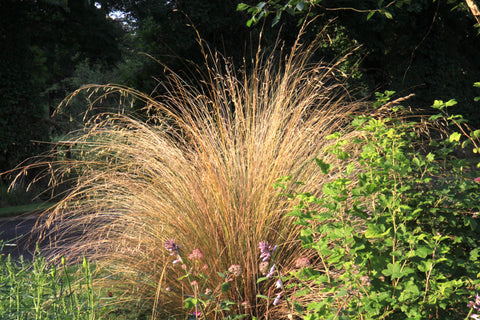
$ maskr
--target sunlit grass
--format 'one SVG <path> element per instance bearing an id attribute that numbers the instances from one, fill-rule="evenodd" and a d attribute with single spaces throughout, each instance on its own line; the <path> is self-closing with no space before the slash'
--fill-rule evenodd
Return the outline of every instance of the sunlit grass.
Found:
<path id="1" fill-rule="evenodd" d="M 48 169 L 52 174 L 52 184 L 58 185 L 68 177 L 78 177 L 74 185 L 56 207 L 45 215 L 43 239 L 49 244 L 49 257 L 58 259 L 64 255 L 73 262 L 84 254 L 115 274 L 110 280 L 100 282 L 123 292 L 121 301 L 140 300 L 151 309 L 154 317 L 164 314 L 181 313 L 182 303 L 192 289 L 177 280 L 184 273 L 164 248 L 166 239 L 175 239 L 186 256 L 196 247 L 203 252 L 204 274 L 201 290 L 214 289 L 223 281 L 220 274 L 236 263 L 243 268 L 237 289 L 224 293 L 234 302 L 233 313 L 244 313 L 242 302 L 248 301 L 252 306 L 250 314 L 260 316 L 268 312 L 276 318 L 286 317 L 281 305 L 272 307 L 268 300 L 256 298 L 266 287 L 265 282 L 258 284 L 259 242 L 264 241 L 278 245 L 276 260 L 283 274 L 295 268 L 295 260 L 304 254 L 298 241 L 299 229 L 290 218 L 284 218 L 289 200 L 277 196 L 273 186 L 277 179 L 287 175 L 293 175 L 292 181 L 302 181 L 310 191 L 318 191 L 330 177 L 316 171 L 315 158 L 330 141 L 325 138 L 333 132 L 344 130 L 352 114 L 361 111 L 362 104 L 352 101 L 342 84 L 345 77 L 332 66 L 308 63 L 310 49 L 297 46 L 288 54 L 268 57 L 256 56 L 251 73 L 238 71 L 218 55 L 209 56 L 208 73 L 199 81 L 202 86 L 193 86 L 173 73 L 160 96 L 152 97 L 129 88 L 113 85 L 87 87 L 81 90 L 103 91 L 105 95 L 117 93 L 145 101 L 150 118 L 144 121 L 122 115 L 105 114 L 91 120 L 84 130 L 72 135 L 68 143 L 71 147 L 72 157 L 49 162 Z M 213 318 L 213 305 L 204 310 Z"/>

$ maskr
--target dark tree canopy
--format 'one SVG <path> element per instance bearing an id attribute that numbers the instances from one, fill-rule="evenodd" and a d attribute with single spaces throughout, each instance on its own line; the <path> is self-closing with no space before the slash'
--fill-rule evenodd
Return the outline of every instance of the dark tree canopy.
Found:
<path id="1" fill-rule="evenodd" d="M 0 95 L 0 171 L 8 169 L 28 156 L 39 152 L 41 148 L 35 141 L 48 141 L 53 126 L 49 117 L 60 96 L 65 95 L 65 91 L 56 89 L 55 85 L 72 74 L 79 63 L 85 61 L 106 66 L 112 66 L 121 58 L 118 41 L 122 31 L 113 21 L 105 19 L 105 14 L 90 1 L 14 0 L 1 0 L 0 5 Z"/>
<path id="2" fill-rule="evenodd" d="M 40 145 L 31 141 L 49 141 L 56 135 L 62 135 L 71 127 L 50 116 L 60 100 L 86 82 L 110 81 L 127 85 L 148 93 L 153 91 L 165 74 L 165 70 L 158 60 L 180 74 L 190 74 L 194 65 L 202 65 L 203 58 L 198 41 L 198 35 L 214 50 L 218 50 L 239 66 L 254 55 L 262 32 L 262 48 L 268 51 L 280 39 L 288 46 L 292 44 L 299 31 L 298 21 L 308 15 L 317 17 L 308 27 L 304 39 L 311 42 L 323 29 L 323 40 L 314 58 L 329 62 L 360 46 L 341 66 L 342 70 L 352 75 L 350 85 L 360 97 L 367 97 L 377 90 L 396 90 L 400 96 L 415 93 L 416 97 L 410 101 L 416 109 L 428 107 L 436 99 L 448 100 L 455 97 L 460 102 L 455 112 L 463 113 L 477 128 L 480 124 L 477 114 L 478 103 L 472 99 L 480 94 L 472 84 L 479 81 L 480 59 L 478 52 L 479 37 L 474 26 L 476 21 L 465 2 L 460 0 L 400 0 L 387 2 L 376 0 L 357 1 L 319 0 L 311 2 L 299 0 L 271 0 L 260 3 L 254 0 L 242 1 L 259 11 L 286 8 L 280 18 L 271 13 L 254 26 L 246 27 L 252 13 L 237 10 L 241 0 L 82 0 L 2 0 L 0 4 L 0 154 L 0 171 L 7 170 L 25 158 L 40 151 Z M 124 20 L 107 18 L 113 12 L 121 12 Z"/>

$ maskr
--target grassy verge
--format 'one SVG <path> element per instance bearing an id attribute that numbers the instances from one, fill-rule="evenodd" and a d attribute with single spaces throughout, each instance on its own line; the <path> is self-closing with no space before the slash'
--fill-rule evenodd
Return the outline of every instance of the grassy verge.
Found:
<path id="1" fill-rule="evenodd" d="M 113 307 L 121 294 L 110 288 L 100 288 L 92 286 L 93 277 L 101 277 L 95 271 L 95 267 L 84 259 L 82 264 L 70 266 L 67 265 L 63 258 L 60 265 L 50 265 L 37 249 L 33 261 L 28 261 L 23 259 L 13 260 L 10 255 L 1 254 L 0 259 L 0 319 L 56 319 L 60 320 L 83 319 L 140 319 L 139 315 L 125 308 L 119 311 L 117 306 L 115 313 Z M 0 251 L 3 251 L 4 243 L 0 243 Z"/>

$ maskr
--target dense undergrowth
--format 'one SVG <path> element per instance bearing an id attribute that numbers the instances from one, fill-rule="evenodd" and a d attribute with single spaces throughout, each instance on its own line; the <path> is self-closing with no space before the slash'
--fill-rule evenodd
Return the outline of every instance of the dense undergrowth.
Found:
<path id="1" fill-rule="evenodd" d="M 252 74 L 241 73 L 218 55 L 207 56 L 208 72 L 195 88 L 173 73 L 163 89 L 166 94 L 153 98 L 129 88 L 112 85 L 82 88 L 93 93 L 128 95 L 145 102 L 150 118 L 144 121 L 122 115 L 105 114 L 90 120 L 83 131 L 74 133 L 60 145 L 69 145 L 68 154 L 60 148 L 42 161 L 24 169 L 45 168 L 54 188 L 66 183 L 72 185 L 54 207 L 42 216 L 38 237 L 50 264 L 41 258 L 30 267 L 21 263 L 19 267 L 2 257 L 7 281 L 3 302 L 6 311 L 21 320 L 25 309 L 37 319 L 61 316 L 60 309 L 80 319 L 120 316 L 128 303 L 138 318 L 140 313 L 156 319 L 294 319 L 393 319 L 464 318 L 469 315 L 468 300 L 474 296 L 478 283 L 478 184 L 475 165 L 453 156 L 462 148 L 475 148 L 479 131 L 470 132 L 458 116 L 448 116 L 444 109 L 455 102 L 436 101 L 434 105 L 442 114 L 429 118 L 414 116 L 401 106 L 405 99 L 389 100 L 391 93 L 378 94 L 376 103 L 351 101 L 341 82 L 342 75 L 332 66 L 307 64 L 311 49 L 297 46 L 286 56 L 257 57 Z M 56 277 L 56 264 L 66 271 L 65 258 L 85 271 L 78 282 Z M 26 283 L 36 283 L 25 297 L 19 288 Z M 107 287 L 112 297 L 103 298 L 101 290 Z M 78 283 L 78 289 L 66 288 L 66 283 Z M 90 269 L 87 260 L 95 264 L 95 277 Z"/>

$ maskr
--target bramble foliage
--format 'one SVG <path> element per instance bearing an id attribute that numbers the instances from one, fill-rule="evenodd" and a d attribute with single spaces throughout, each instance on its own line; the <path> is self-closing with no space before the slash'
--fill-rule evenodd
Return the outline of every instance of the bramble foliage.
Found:
<path id="1" fill-rule="evenodd" d="M 466 142 L 465 137 L 476 138 L 477 132 L 468 134 L 459 121 L 459 116 L 440 116 L 446 121 L 453 123 L 460 132 L 454 132 L 442 141 L 432 141 L 430 152 L 419 149 L 418 123 L 405 121 L 400 113 L 392 117 L 380 118 L 359 115 L 351 124 L 358 134 L 355 139 L 344 140 L 340 133 L 329 135 L 336 143 L 324 151 L 337 156 L 340 163 L 346 163 L 346 169 L 333 181 L 325 184 L 321 194 L 299 193 L 288 194 L 297 203 L 288 215 L 295 218 L 297 224 L 303 227 L 300 238 L 304 247 L 314 251 L 324 266 L 320 269 L 306 268 L 296 274 L 298 280 L 305 285 L 313 283 L 320 289 L 318 299 L 306 306 L 303 319 L 424 319 L 428 318 L 455 319 L 465 318 L 468 313 L 467 302 L 480 282 L 478 278 L 480 242 L 478 235 L 480 226 L 477 215 L 480 207 L 479 186 L 471 167 L 466 161 L 453 157 L 453 151 Z M 322 174 L 333 175 L 334 166 L 318 158 L 317 163 Z M 356 144 L 361 151 L 355 158 L 343 148 L 349 142 Z M 444 111 L 446 107 L 456 103 L 452 100 L 447 102 L 435 101 L 434 108 Z M 288 178 L 279 182 L 278 187 L 286 188 Z M 307 293 L 312 290 L 300 290 L 297 296 Z M 394 112 L 402 112 L 402 107 L 395 107 Z M 440 119 L 432 116 L 431 121 Z"/>

